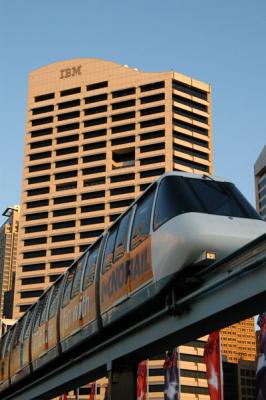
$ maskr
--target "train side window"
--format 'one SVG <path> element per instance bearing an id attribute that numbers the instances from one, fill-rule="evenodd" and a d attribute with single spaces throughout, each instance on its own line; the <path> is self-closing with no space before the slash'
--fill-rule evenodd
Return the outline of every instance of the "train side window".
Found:
<path id="1" fill-rule="evenodd" d="M 150 192 L 150 190 L 137 201 L 137 206 L 134 218 L 133 226 L 131 236 L 130 246 L 131 250 L 136 247 L 146 239 L 150 231 L 150 227 L 151 215 L 153 203 L 155 192 L 154 186 Z"/>
<path id="2" fill-rule="evenodd" d="M 53 291 L 51 297 L 50 305 L 48 314 L 48 318 L 49 320 L 55 316 L 57 312 L 58 304 L 59 299 L 60 289 L 62 285 L 63 280 L 62 278 L 58 281 L 57 281 L 53 287 Z"/>
<path id="3" fill-rule="evenodd" d="M 70 299 L 71 292 L 73 281 L 75 275 L 76 265 L 78 264 L 76 264 L 67 272 L 67 276 L 66 280 L 64 293 L 63 298 L 63 307 L 64 307 L 69 303 Z"/>
<path id="4" fill-rule="evenodd" d="M 43 300 L 43 305 L 41 314 L 40 319 L 40 326 L 45 322 L 47 321 L 47 311 L 49 303 L 49 301 L 51 290 L 50 290 L 44 295 Z"/>
<path id="5" fill-rule="evenodd" d="M 117 224 L 113 225 L 109 231 L 109 232 L 106 245 L 105 248 L 103 260 L 102 270 L 102 274 L 103 274 L 111 268 L 113 261 L 114 247 L 117 231 L 118 224 L 116 223 Z"/>
<path id="6" fill-rule="evenodd" d="M 4 356 L 5 356 L 10 352 L 11 348 L 12 340 L 14 333 L 14 328 L 15 328 L 14 326 L 11 330 L 10 328 L 10 332 L 7 338 L 6 343 L 4 350 Z"/>
<path id="7" fill-rule="evenodd" d="M 118 260 L 119 258 L 123 257 L 126 252 L 126 248 L 128 232 L 132 213 L 132 208 L 121 218 L 117 235 L 115 245 L 114 258 L 114 262 Z"/>
<path id="8" fill-rule="evenodd" d="M 20 319 L 19 319 L 15 327 L 14 340 L 13 338 L 12 348 L 14 348 L 18 345 L 21 332 L 24 324 L 25 318 L 25 316 L 24 316 Z"/>
<path id="9" fill-rule="evenodd" d="M 40 320 L 42 311 L 43 309 L 44 299 L 42 298 L 38 301 L 37 306 L 37 311 L 35 317 L 33 331 L 36 331 L 38 328 L 40 324 Z"/>
<path id="10" fill-rule="evenodd" d="M 87 251 L 83 256 L 78 262 L 75 270 L 75 274 L 72 288 L 71 293 L 71 298 L 75 297 L 79 292 L 80 290 L 80 285 L 83 269 L 84 264 L 87 256 Z"/>
<path id="11" fill-rule="evenodd" d="M 84 277 L 83 286 L 83 290 L 93 284 L 95 275 L 96 265 L 98 253 L 99 251 L 100 243 L 97 243 L 90 251 L 89 256 L 87 260 L 85 272 Z"/>
<path id="12" fill-rule="evenodd" d="M 31 327 L 31 323 L 33 318 L 35 307 L 36 309 L 36 305 L 33 307 L 27 312 L 28 316 L 26 323 L 26 325 L 24 333 L 24 338 L 23 338 L 24 340 L 29 338 L 30 337 Z"/>

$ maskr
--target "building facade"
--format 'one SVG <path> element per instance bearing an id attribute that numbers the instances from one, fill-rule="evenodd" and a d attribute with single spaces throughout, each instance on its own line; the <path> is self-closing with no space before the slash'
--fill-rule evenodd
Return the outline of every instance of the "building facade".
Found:
<path id="1" fill-rule="evenodd" d="M 177 170 L 193 172 L 213 173 L 212 150 L 210 86 L 175 72 L 146 73 L 107 61 L 92 59 L 79 59 L 52 64 L 32 72 L 29 78 L 29 83 L 20 230 L 20 245 L 18 257 L 18 268 L 14 317 L 21 315 L 37 298 L 71 263 L 154 179 L 166 171 Z"/>
<path id="2" fill-rule="evenodd" d="M 94 59 L 77 59 L 52 64 L 32 72 L 29 78 L 20 232 L 20 241 L 14 315 L 19 317 L 43 292 L 102 232 L 151 182 L 165 172 L 175 170 L 199 173 L 213 173 L 211 102 L 211 90 L 210 85 L 175 72 L 148 73 L 111 62 Z M 204 340 L 199 340 L 181 347 L 181 369 L 182 399 L 209 399 L 203 359 Z M 149 399 L 163 399 L 162 384 L 162 359 L 149 360 Z M 103 399 L 106 383 L 105 380 L 98 382 L 98 400 Z M 90 389 L 82 388 L 80 392 L 85 394 Z"/>
<path id="3" fill-rule="evenodd" d="M 254 362 L 257 354 L 256 341 L 255 324 L 253 317 L 246 320 L 241 321 L 235 324 L 225 328 L 221 332 L 221 342 L 222 354 L 227 361 L 231 363 L 237 363 L 244 360 Z"/>
<path id="4" fill-rule="evenodd" d="M 18 233 L 19 225 L 20 207 L 16 205 L 15 206 L 7 208 L 2 215 L 8 218 L 7 219 L 0 228 L 0 319 L 3 318 L 12 319 L 14 293 L 14 289 L 17 260 Z"/>
<path id="5" fill-rule="evenodd" d="M 266 145 L 265 145 L 256 162 L 254 166 L 255 184 L 256 199 L 256 203 L 257 209 L 263 219 L 266 221 Z"/>

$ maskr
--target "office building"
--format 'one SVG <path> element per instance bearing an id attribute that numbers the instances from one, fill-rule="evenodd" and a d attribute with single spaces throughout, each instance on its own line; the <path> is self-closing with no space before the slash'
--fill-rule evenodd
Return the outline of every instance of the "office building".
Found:
<path id="1" fill-rule="evenodd" d="M 256 201 L 257 210 L 265 221 L 266 221 L 266 144 L 263 149 L 255 163 L 254 168 L 255 181 Z"/>
<path id="2" fill-rule="evenodd" d="M 2 215 L 7 218 L 6 220 L 0 228 L 0 319 L 3 318 L 11 319 L 12 317 L 14 294 L 14 288 L 17 260 L 18 231 L 19 225 L 20 207 L 16 205 L 15 206 L 6 208 Z"/>
<path id="3" fill-rule="evenodd" d="M 175 170 L 199 173 L 213 173 L 211 114 L 211 90 L 210 85 L 172 71 L 149 73 L 111 62 L 94 59 L 77 59 L 52 64 L 31 72 L 29 81 L 20 231 L 19 261 L 14 312 L 15 316 L 21 315 L 38 297 L 109 224 L 154 180 L 165 172 Z M 183 399 L 208 399 L 207 384 L 204 374 L 202 339 L 198 348 L 194 342 L 181 348 L 180 352 L 190 360 L 184 358 Z M 150 378 L 150 399 L 162 399 L 162 372 L 156 371 Z M 106 381 L 100 381 L 98 387 L 97 400 L 103 399 Z M 151 360 L 150 371 L 162 365 L 163 361 Z"/>
<path id="4" fill-rule="evenodd" d="M 106 227 L 155 179 L 165 171 L 178 170 L 193 172 L 213 173 L 212 152 L 210 86 L 175 72 L 147 73 L 106 61 L 91 59 L 78 59 L 52 64 L 32 72 L 29 78 L 29 83 L 20 230 L 20 242 L 15 306 L 13 315 L 20 316 L 37 298 Z"/>
<path id="5" fill-rule="evenodd" d="M 228 362 L 233 363 L 237 363 L 242 360 L 249 361 L 255 361 L 257 353 L 256 347 L 256 343 L 255 324 L 253 317 L 246 320 L 241 321 L 235 324 L 225 328 L 221 332 L 221 340 L 222 354 Z"/>

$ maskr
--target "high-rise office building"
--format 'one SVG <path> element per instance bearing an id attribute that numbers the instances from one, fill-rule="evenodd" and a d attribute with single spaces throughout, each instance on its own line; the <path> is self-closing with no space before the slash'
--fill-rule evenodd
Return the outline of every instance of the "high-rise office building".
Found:
<path id="1" fill-rule="evenodd" d="M 32 72 L 29 78 L 28 98 L 20 231 L 20 242 L 16 293 L 14 313 L 18 317 L 56 279 L 89 244 L 93 242 L 112 221 L 155 179 L 164 172 L 175 170 L 199 173 L 213 173 L 211 117 L 211 86 L 175 72 L 148 73 L 111 62 L 93 59 L 76 59 L 52 64 Z M 181 347 L 181 381 L 184 399 L 209 399 L 207 384 L 204 373 L 203 352 L 204 341 L 200 340 Z M 159 375 L 157 364 L 162 366 L 162 360 L 150 360 L 150 399 L 162 399 L 162 369 Z M 99 384 L 100 399 L 103 395 L 104 382 Z"/>
<path id="2" fill-rule="evenodd" d="M 72 262 L 149 184 L 165 171 L 177 170 L 208 173 L 213 172 L 212 151 L 210 85 L 174 72 L 148 73 L 106 61 L 93 59 L 78 59 L 52 64 L 32 72 L 29 79 L 26 132 L 20 230 L 20 242 L 14 315 L 19 316 Z"/>
<path id="3" fill-rule="evenodd" d="M 6 208 L 2 215 L 8 218 L 6 220 L 0 228 L 0 318 L 6 318 L 11 319 L 12 317 L 14 294 L 14 288 L 17 260 L 18 231 L 19 225 L 20 207 L 16 205 L 16 206 Z"/>
<path id="4" fill-rule="evenodd" d="M 263 149 L 255 163 L 254 167 L 255 183 L 256 199 L 256 203 L 257 209 L 263 219 L 266 221 L 266 144 Z"/>

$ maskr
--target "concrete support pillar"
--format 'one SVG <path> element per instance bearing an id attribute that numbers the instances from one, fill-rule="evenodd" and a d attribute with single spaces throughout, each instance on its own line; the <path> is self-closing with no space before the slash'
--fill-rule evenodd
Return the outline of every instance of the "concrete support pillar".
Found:
<path id="1" fill-rule="evenodd" d="M 136 400 L 137 396 L 137 364 L 130 362 L 124 363 L 120 365 L 116 365 L 112 364 L 111 368 L 108 372 L 108 381 L 107 400 L 120 400 L 124 399 L 129 400 Z"/>

